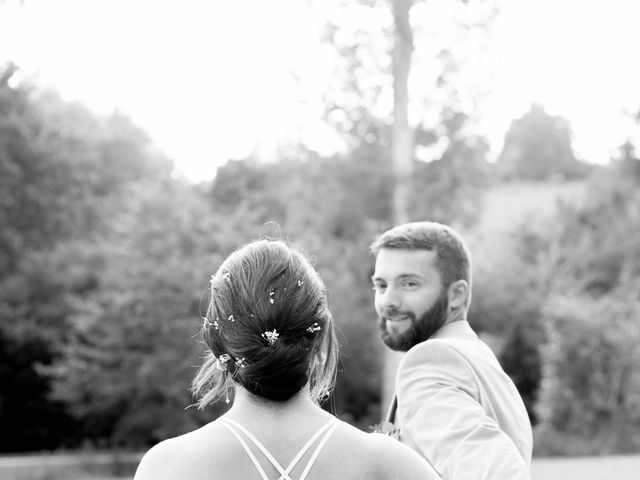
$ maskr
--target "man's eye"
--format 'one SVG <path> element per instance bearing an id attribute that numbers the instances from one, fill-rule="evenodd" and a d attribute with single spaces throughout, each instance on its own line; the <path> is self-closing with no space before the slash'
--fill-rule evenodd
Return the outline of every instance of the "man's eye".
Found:
<path id="1" fill-rule="evenodd" d="M 376 284 L 372 286 L 373 290 L 377 292 L 381 292 L 385 290 L 386 289 L 386 285 L 378 284 Z"/>
<path id="2" fill-rule="evenodd" d="M 405 281 L 403 284 L 404 287 L 410 288 L 414 288 L 418 286 L 418 283 L 414 281 Z"/>

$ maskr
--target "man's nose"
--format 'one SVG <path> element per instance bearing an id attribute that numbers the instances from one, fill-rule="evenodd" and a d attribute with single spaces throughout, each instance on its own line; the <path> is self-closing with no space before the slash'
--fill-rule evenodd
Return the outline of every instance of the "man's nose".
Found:
<path id="1" fill-rule="evenodd" d="M 381 293 L 380 304 L 382 311 L 391 311 L 399 309 L 401 300 L 398 290 L 392 287 L 387 287 L 384 292 Z"/>

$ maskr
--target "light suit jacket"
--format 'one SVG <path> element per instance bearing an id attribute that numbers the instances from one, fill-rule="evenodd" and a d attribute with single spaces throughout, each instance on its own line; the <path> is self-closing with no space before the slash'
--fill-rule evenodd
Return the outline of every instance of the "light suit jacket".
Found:
<path id="1" fill-rule="evenodd" d="M 457 321 L 443 326 L 430 339 L 415 346 L 408 351 L 399 365 L 396 382 L 396 394 L 397 410 L 392 406 L 387 420 L 395 423 L 400 429 L 401 440 L 423 455 L 444 479 L 505 480 L 528 479 L 532 452 L 532 430 L 524 404 L 514 384 L 501 368 L 496 357 L 489 347 L 479 339 L 466 321 Z"/>

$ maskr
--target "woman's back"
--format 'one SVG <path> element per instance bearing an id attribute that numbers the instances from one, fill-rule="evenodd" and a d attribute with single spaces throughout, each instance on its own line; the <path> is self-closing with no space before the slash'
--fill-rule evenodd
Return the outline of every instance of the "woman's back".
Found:
<path id="1" fill-rule="evenodd" d="M 278 421 L 268 420 L 245 425 L 227 415 L 198 430 L 162 443 L 153 448 L 143 459 L 136 475 L 136 480 L 154 479 L 159 480 L 179 479 L 236 480 L 324 480 L 334 478 L 355 480 L 366 479 L 416 479 L 426 480 L 439 478 L 423 458 L 395 440 L 379 434 L 367 434 L 325 413 L 321 419 L 316 416 L 311 421 L 292 418 L 282 418 Z"/>

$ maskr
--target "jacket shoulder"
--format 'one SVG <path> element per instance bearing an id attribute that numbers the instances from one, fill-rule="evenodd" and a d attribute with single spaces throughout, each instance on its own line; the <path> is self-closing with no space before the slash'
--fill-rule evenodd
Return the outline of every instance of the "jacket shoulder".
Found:
<path id="1" fill-rule="evenodd" d="M 449 339 L 441 339 L 430 339 L 420 343 L 408 350 L 402 360 L 401 365 L 406 364 L 421 363 L 427 361 L 434 361 L 445 360 L 453 362 L 459 362 L 464 363 L 464 356 L 460 351 L 459 346 L 454 345 L 454 342 Z"/>
<path id="2" fill-rule="evenodd" d="M 413 385 L 426 384 L 443 386 L 447 385 L 459 388 L 475 396 L 477 392 L 476 380 L 472 368 L 467 359 L 449 339 L 430 339 L 415 346 L 407 352 L 401 361 L 397 373 L 397 388 L 400 392 Z"/>

